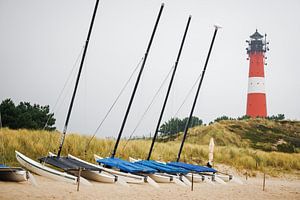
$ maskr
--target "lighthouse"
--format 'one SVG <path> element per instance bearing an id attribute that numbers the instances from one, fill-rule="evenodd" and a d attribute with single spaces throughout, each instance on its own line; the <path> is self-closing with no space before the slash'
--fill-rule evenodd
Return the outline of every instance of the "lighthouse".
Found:
<path id="1" fill-rule="evenodd" d="M 250 36 L 250 40 L 245 40 L 248 44 L 247 51 L 249 63 L 249 74 L 248 87 L 247 102 L 246 115 L 252 117 L 266 117 L 267 115 L 266 95 L 265 86 L 265 81 L 264 66 L 266 65 L 265 61 L 266 59 L 265 54 L 268 50 L 268 44 L 269 44 L 266 40 L 266 33 L 263 37 L 256 29 L 256 32 Z"/>

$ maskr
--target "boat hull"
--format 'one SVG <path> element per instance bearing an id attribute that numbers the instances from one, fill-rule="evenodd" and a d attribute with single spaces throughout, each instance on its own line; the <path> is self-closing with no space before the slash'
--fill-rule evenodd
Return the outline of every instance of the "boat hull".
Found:
<path id="1" fill-rule="evenodd" d="M 228 181 L 232 180 L 233 176 L 231 175 L 227 175 L 219 174 L 216 176 L 226 182 L 230 182 Z"/>
<path id="2" fill-rule="evenodd" d="M 121 172 L 116 169 L 105 168 L 104 170 L 108 172 L 109 173 L 113 174 L 120 177 L 125 181 L 128 183 L 135 184 L 140 184 L 145 182 L 145 177 L 143 176 L 141 176 L 129 173 Z"/>
<path id="3" fill-rule="evenodd" d="M 82 170 L 80 176 L 85 178 L 87 178 L 86 179 L 98 182 L 107 183 L 115 183 L 116 181 L 116 180 L 115 176 L 109 174 L 105 174 L 102 172 L 98 172 L 94 171 Z M 77 170 L 72 171 L 72 170 L 68 172 L 76 176 L 78 176 L 78 174 L 79 174 Z"/>
<path id="4" fill-rule="evenodd" d="M 108 168 L 98 165 L 103 171 L 113 174 L 117 176 L 121 176 L 127 183 L 138 184 L 144 183 L 146 181 L 145 176 L 138 175 L 124 172 L 121 172 L 117 169 Z M 97 155 L 94 155 L 95 160 L 101 159 L 103 158 Z"/>
<path id="5" fill-rule="evenodd" d="M 160 174 L 152 174 L 150 175 L 149 175 L 155 182 L 160 183 L 171 183 L 172 181 L 172 177 L 166 175 Z"/>
<path id="6" fill-rule="evenodd" d="M 116 181 L 116 180 L 115 176 L 102 172 L 99 168 L 99 171 L 94 171 L 83 169 L 80 174 L 80 176 L 86 178 L 86 179 L 98 182 L 107 183 L 115 183 Z M 78 161 L 79 161 L 92 166 L 91 164 L 80 159 L 74 156 L 70 155 L 67 156 Z M 79 171 L 77 170 L 68 170 L 67 173 L 69 173 L 78 177 L 79 173 Z M 51 152 L 49 152 L 49 155 L 52 156 L 57 156 Z"/>
<path id="7" fill-rule="evenodd" d="M 182 185 L 186 184 L 189 185 L 189 180 L 184 181 L 181 175 L 176 175 L 164 173 L 156 173 L 152 175 L 149 176 L 158 183 L 173 183 L 171 182 Z M 129 156 L 129 161 L 132 162 L 142 161 L 140 160 L 142 159 L 137 159 L 130 157 Z M 155 161 L 162 164 L 166 164 L 165 162 L 157 161 Z M 182 183 L 179 182 L 181 181 Z M 182 184 L 183 183 L 185 184 Z"/>
<path id="8" fill-rule="evenodd" d="M 110 183 L 112 180 L 111 176 L 112 177 L 114 182 L 119 179 L 119 178 L 124 180 L 125 182 L 130 183 L 143 183 L 144 181 L 144 177 L 138 176 L 127 176 L 127 174 L 125 173 L 119 172 L 111 169 L 105 168 L 101 166 L 93 164 L 71 155 L 70 153 L 68 156 L 69 157 L 79 161 L 97 168 L 102 171 L 101 174 L 104 177 L 99 177 L 98 175 L 98 178 L 101 178 L 101 182 L 107 181 L 105 182 Z M 106 175 L 107 176 L 109 176 L 107 180 L 105 180 Z M 98 173 L 99 175 L 99 172 Z"/>
<path id="9" fill-rule="evenodd" d="M 16 155 L 16 158 L 21 165 L 25 168 L 34 173 L 54 180 L 62 181 L 74 184 L 78 183 L 77 182 L 77 177 L 68 174 L 63 172 L 58 171 L 43 165 L 29 158 L 17 151 L 15 151 Z M 88 181 L 82 178 L 79 180 L 83 183 L 86 183 L 88 186 Z"/>
<path id="10" fill-rule="evenodd" d="M 190 181 L 195 183 L 199 183 L 204 181 L 205 177 L 203 175 L 197 174 L 193 174 L 189 173 L 184 176 Z"/>
<path id="11" fill-rule="evenodd" d="M 27 179 L 27 175 L 25 170 L 21 168 L 14 168 L 6 167 L 4 168 L 0 168 L 0 181 L 6 181 L 19 182 L 26 181 Z"/>
<path id="12" fill-rule="evenodd" d="M 159 183 L 169 183 L 173 182 L 178 183 L 173 179 L 179 179 L 181 182 L 181 180 L 180 176 L 174 175 L 163 173 L 154 173 L 156 174 L 149 175 L 153 180 Z M 132 162 L 142 161 L 140 160 L 142 159 L 137 159 L 130 157 L 129 156 L 129 161 Z M 165 164 L 164 162 L 156 161 L 156 162 L 160 163 Z"/>

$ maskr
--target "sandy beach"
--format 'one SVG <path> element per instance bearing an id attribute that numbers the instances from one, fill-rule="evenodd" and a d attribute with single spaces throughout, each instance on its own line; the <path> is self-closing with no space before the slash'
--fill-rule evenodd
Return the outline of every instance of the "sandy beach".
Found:
<path id="1" fill-rule="evenodd" d="M 262 191 L 262 177 L 243 179 L 244 184 L 240 185 L 232 182 L 225 185 L 218 184 L 200 183 L 194 184 L 194 189 L 192 192 L 190 187 L 185 187 L 174 184 L 159 184 L 160 188 L 155 188 L 146 183 L 140 185 L 130 184 L 128 187 L 117 184 L 108 184 L 92 182 L 92 186 L 81 185 L 79 193 L 76 190 L 78 186 L 56 181 L 35 175 L 38 186 L 34 186 L 27 182 L 22 183 L 4 182 L 0 182 L 0 199 L 5 200 L 12 199 L 16 200 L 20 199 L 24 200 L 29 199 L 44 199 L 48 200 L 53 199 L 63 200 L 70 199 L 99 199 L 103 200 L 114 199 L 142 199 L 146 200 L 167 199 L 177 200 L 182 199 L 251 199 L 277 199 L 300 199 L 300 180 L 289 180 L 285 178 L 267 178 L 265 191 Z"/>

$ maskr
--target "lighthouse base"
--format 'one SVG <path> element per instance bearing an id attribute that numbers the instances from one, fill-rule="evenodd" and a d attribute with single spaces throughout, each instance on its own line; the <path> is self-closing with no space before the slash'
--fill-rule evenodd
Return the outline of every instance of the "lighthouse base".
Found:
<path id="1" fill-rule="evenodd" d="M 266 100 L 266 95 L 263 93 L 249 93 L 247 97 L 247 108 L 246 115 L 252 117 L 267 117 Z"/>

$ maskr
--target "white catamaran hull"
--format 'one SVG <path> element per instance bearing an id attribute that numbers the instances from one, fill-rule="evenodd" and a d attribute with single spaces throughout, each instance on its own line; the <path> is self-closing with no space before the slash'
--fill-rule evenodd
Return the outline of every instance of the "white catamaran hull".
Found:
<path id="1" fill-rule="evenodd" d="M 189 173 L 184 176 L 190 181 L 193 181 L 195 183 L 199 183 L 204 181 L 205 179 L 205 177 L 204 176 L 200 174 L 197 174 L 193 173 L 195 174 Z"/>
<path id="2" fill-rule="evenodd" d="M 167 176 L 163 174 L 155 174 L 157 173 L 149 175 L 152 179 L 158 183 L 170 183 L 172 182 L 172 178 L 169 176 Z"/>
<path id="3" fill-rule="evenodd" d="M 27 175 L 25 170 L 21 168 L 7 167 L 3 168 L 0 168 L 0 181 L 6 181 L 19 182 L 26 181 L 27 179 Z"/>
<path id="4" fill-rule="evenodd" d="M 106 174 L 102 172 L 98 172 L 94 171 L 83 170 L 82 172 L 81 170 L 81 176 L 89 180 L 96 181 L 96 182 L 109 183 L 115 183 L 116 181 L 116 177 L 110 174 Z M 76 170 L 72 171 L 70 171 L 70 173 L 76 176 L 78 176 L 78 171 Z"/>
<path id="5" fill-rule="evenodd" d="M 36 174 L 55 180 L 62 181 L 75 184 L 77 183 L 77 177 L 74 176 L 63 172 L 58 171 L 43 165 L 29 158 L 17 151 L 15 151 L 17 160 L 23 167 Z M 86 185 L 91 185 L 86 179 L 82 178 L 80 178 L 80 182 Z"/>
<path id="6" fill-rule="evenodd" d="M 214 181 L 221 184 L 227 184 L 224 182 L 227 182 L 234 178 L 230 175 L 215 174 L 199 173 L 194 173 L 193 176 L 193 182 L 198 183 L 202 182 L 206 180 L 210 181 Z M 190 181 L 192 181 L 192 175 L 193 174 L 189 173 L 184 176 Z M 135 162 L 140 160 L 142 159 L 137 159 L 129 157 L 129 159 L 131 162 Z M 165 164 L 165 162 L 157 161 L 155 162 L 157 162 Z"/>
<path id="7" fill-rule="evenodd" d="M 111 169 L 103 167 L 104 168 L 103 170 L 107 172 L 115 175 L 122 178 L 124 180 L 128 183 L 135 184 L 140 184 L 145 182 L 145 177 L 129 173 L 121 172 L 117 170 L 113 169 Z"/>
<path id="8" fill-rule="evenodd" d="M 218 176 L 221 176 L 216 174 L 202 173 L 194 173 L 193 176 L 193 181 L 197 183 L 205 181 L 214 182 L 221 184 L 226 184 L 226 183 L 223 179 Z M 190 173 L 185 176 L 188 178 L 191 182 L 192 180 L 192 174 Z"/>
<path id="9" fill-rule="evenodd" d="M 185 179 L 181 176 L 177 175 L 173 175 L 164 173 L 156 173 L 149 176 L 154 180 L 159 183 L 174 183 L 180 185 L 190 185 L 190 181 Z M 132 162 L 136 162 L 141 160 L 142 159 L 137 159 L 130 157 L 129 156 L 129 161 Z M 164 163 L 159 161 L 155 161 L 164 164 L 166 163 Z"/>
<path id="10" fill-rule="evenodd" d="M 219 174 L 216 176 L 226 182 L 230 182 L 228 181 L 232 180 L 233 176 L 232 178 L 232 175 L 227 175 Z"/>
<path id="11" fill-rule="evenodd" d="M 126 177 L 119 176 L 115 174 L 114 174 L 110 172 L 114 170 L 107 169 L 98 165 L 96 165 L 92 163 L 90 163 L 74 156 L 70 154 L 68 154 L 68 157 L 84 163 L 93 167 L 99 168 L 100 171 L 101 169 L 101 175 L 113 176 L 115 180 L 117 179 L 117 181 L 122 181 L 120 182 L 124 181 L 128 183 L 140 183 L 144 182 L 143 177 L 137 177 L 137 179 L 130 178 Z M 117 178 L 115 178 L 116 176 Z"/>

